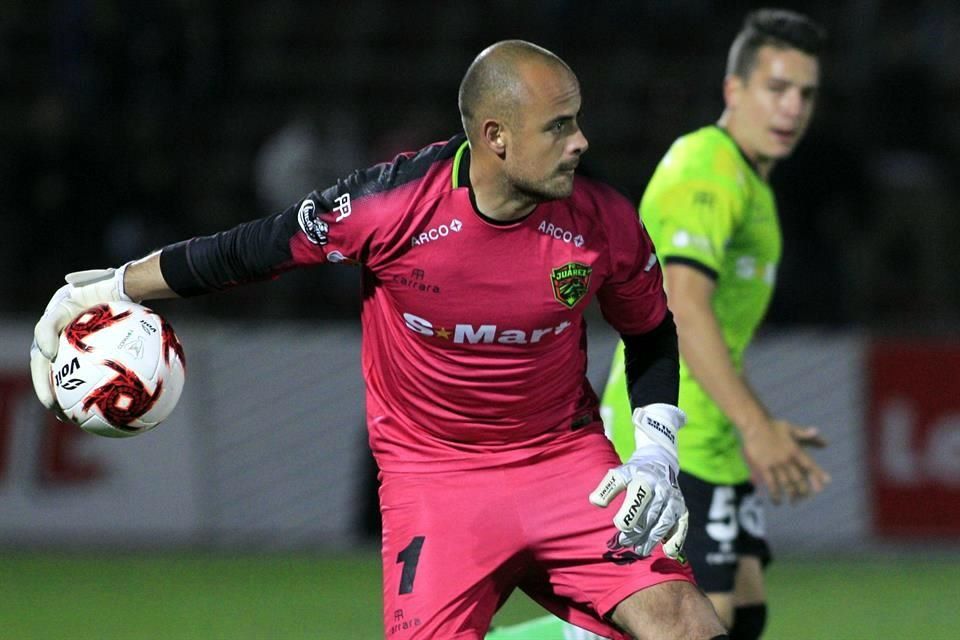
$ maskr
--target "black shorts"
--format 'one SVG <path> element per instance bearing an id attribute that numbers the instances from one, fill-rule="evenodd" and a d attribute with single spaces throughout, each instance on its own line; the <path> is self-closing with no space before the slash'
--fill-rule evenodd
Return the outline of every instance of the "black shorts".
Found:
<path id="1" fill-rule="evenodd" d="M 771 561 L 771 552 L 766 540 L 765 516 L 762 499 L 758 496 L 752 483 L 748 482 L 735 485 L 717 485 L 707 482 L 682 471 L 678 480 L 689 512 L 689 528 L 684 548 L 684 553 L 694 572 L 698 585 L 707 593 L 732 593 L 738 558 L 745 556 L 758 557 L 764 567 Z"/>

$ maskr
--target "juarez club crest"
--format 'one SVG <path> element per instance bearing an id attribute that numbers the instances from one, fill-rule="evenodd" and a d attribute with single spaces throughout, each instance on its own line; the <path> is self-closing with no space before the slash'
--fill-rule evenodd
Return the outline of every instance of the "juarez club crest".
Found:
<path id="1" fill-rule="evenodd" d="M 551 282 L 554 295 L 557 300 L 568 308 L 572 308 L 583 299 L 589 289 L 589 280 L 593 268 L 581 263 L 571 262 L 560 267 L 554 268 L 551 273 Z"/>

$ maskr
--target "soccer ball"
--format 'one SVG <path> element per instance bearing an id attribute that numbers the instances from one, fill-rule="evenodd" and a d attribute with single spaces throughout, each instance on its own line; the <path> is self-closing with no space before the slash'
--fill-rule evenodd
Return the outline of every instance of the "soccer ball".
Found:
<path id="1" fill-rule="evenodd" d="M 176 406 L 183 388 L 185 361 L 182 345 L 168 322 L 154 311 L 136 303 L 110 302 L 89 308 L 67 325 L 60 335 L 58 355 L 50 367 L 56 399 L 64 417 L 90 433 L 110 437 L 130 437 L 150 430 L 167 418 Z"/>

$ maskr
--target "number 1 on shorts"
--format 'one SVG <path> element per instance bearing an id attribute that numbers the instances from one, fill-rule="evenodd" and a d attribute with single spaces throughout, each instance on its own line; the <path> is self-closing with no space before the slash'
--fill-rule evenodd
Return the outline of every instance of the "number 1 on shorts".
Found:
<path id="1" fill-rule="evenodd" d="M 400 595 L 411 593 L 413 589 L 415 576 L 422 547 L 425 540 L 425 536 L 415 536 L 407 547 L 402 550 L 397 556 L 397 563 L 403 563 L 399 591 Z"/>

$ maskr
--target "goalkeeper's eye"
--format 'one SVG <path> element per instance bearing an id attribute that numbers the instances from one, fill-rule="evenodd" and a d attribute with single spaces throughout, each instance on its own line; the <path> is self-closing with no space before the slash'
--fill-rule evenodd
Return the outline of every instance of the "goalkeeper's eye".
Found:
<path id="1" fill-rule="evenodd" d="M 564 116 L 553 120 L 547 128 L 547 130 L 554 134 L 560 135 L 571 131 L 575 121 L 573 117 L 569 116 Z"/>

